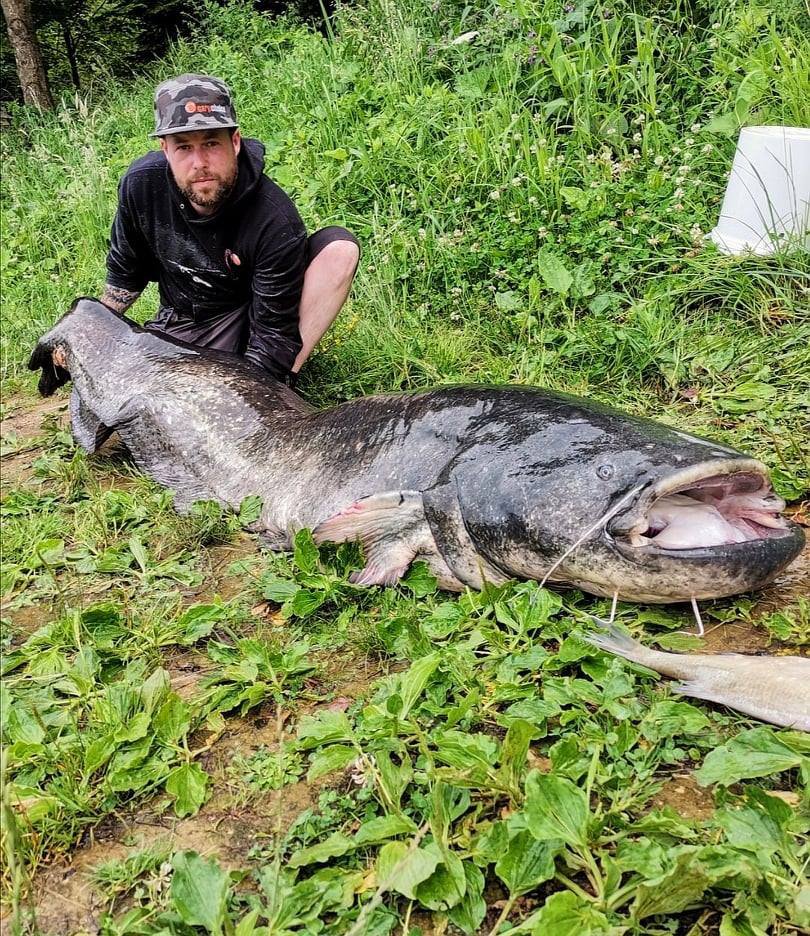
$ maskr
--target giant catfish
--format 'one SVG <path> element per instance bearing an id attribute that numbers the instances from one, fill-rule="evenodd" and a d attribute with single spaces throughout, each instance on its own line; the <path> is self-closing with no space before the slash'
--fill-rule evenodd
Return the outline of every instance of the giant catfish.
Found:
<path id="1" fill-rule="evenodd" d="M 235 507 L 248 495 L 259 494 L 264 504 L 258 525 L 273 548 L 288 548 L 297 529 L 312 528 L 318 541 L 361 541 L 367 564 L 353 579 L 367 585 L 395 583 L 415 558 L 426 560 L 443 588 L 458 590 L 518 577 L 571 585 L 597 595 L 657 603 L 726 596 L 760 587 L 771 581 L 802 549 L 805 534 L 781 514 L 785 503 L 773 494 L 765 465 L 728 447 L 574 396 L 526 386 L 459 386 L 361 398 L 327 409 L 317 409 L 246 361 L 233 355 L 197 349 L 144 330 L 94 299 L 81 298 L 39 342 L 28 366 L 42 369 L 38 388 L 45 396 L 72 378 L 71 416 L 75 440 L 91 453 L 115 430 L 146 474 L 173 490 L 178 510 L 204 498 Z"/>

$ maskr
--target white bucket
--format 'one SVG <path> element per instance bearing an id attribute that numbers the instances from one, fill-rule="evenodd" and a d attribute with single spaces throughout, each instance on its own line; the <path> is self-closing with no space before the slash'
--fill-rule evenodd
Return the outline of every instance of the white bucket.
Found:
<path id="1" fill-rule="evenodd" d="M 740 135 L 718 223 L 708 236 L 724 254 L 754 253 L 760 255 L 772 254 L 786 242 L 807 245 L 810 234 L 810 129 L 778 126 L 762 126 L 743 128 Z"/>

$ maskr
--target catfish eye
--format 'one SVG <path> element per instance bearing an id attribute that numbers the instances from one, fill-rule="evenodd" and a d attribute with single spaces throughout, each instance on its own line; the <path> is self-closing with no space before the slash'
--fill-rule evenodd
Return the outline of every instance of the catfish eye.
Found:
<path id="1" fill-rule="evenodd" d="M 597 469 L 597 474 L 600 479 L 604 480 L 608 480 L 612 478 L 614 473 L 614 469 L 612 465 L 608 464 L 602 464 Z"/>

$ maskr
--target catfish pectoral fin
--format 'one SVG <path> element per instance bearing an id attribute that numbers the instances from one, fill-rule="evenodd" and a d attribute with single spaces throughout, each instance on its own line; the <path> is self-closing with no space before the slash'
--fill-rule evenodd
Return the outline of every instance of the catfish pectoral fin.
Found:
<path id="1" fill-rule="evenodd" d="M 391 585 L 401 577 L 415 557 L 422 552 L 435 552 L 435 546 L 424 515 L 421 492 L 407 490 L 381 493 L 362 498 L 339 513 L 319 524 L 313 532 L 316 543 L 358 541 L 362 544 L 367 565 L 352 576 L 352 582 L 363 585 Z"/>
<path id="2" fill-rule="evenodd" d="M 71 420 L 71 429 L 74 440 L 81 448 L 89 454 L 93 454 L 110 436 L 113 430 L 100 420 L 81 397 L 78 390 L 74 387 L 71 394 L 69 407 Z"/>
<path id="3" fill-rule="evenodd" d="M 197 454 L 191 447 L 184 451 L 177 442 L 182 445 L 182 435 L 167 431 L 170 417 L 166 407 L 138 393 L 122 406 L 110 427 L 110 431 L 118 431 L 121 439 L 128 449 L 137 466 L 160 484 L 173 490 L 175 508 L 180 512 L 187 512 L 195 501 L 218 499 L 192 466 L 196 463 Z"/>

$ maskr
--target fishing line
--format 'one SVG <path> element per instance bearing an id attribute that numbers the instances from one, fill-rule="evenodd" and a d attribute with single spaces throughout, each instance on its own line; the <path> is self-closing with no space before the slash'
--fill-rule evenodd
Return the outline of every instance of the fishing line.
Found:
<path id="1" fill-rule="evenodd" d="M 580 536 L 578 540 L 571 546 L 555 561 L 539 583 L 539 588 L 543 588 L 552 574 L 568 556 L 572 553 L 589 537 L 603 526 L 619 512 L 631 500 L 646 487 L 642 484 L 632 489 Z"/>

